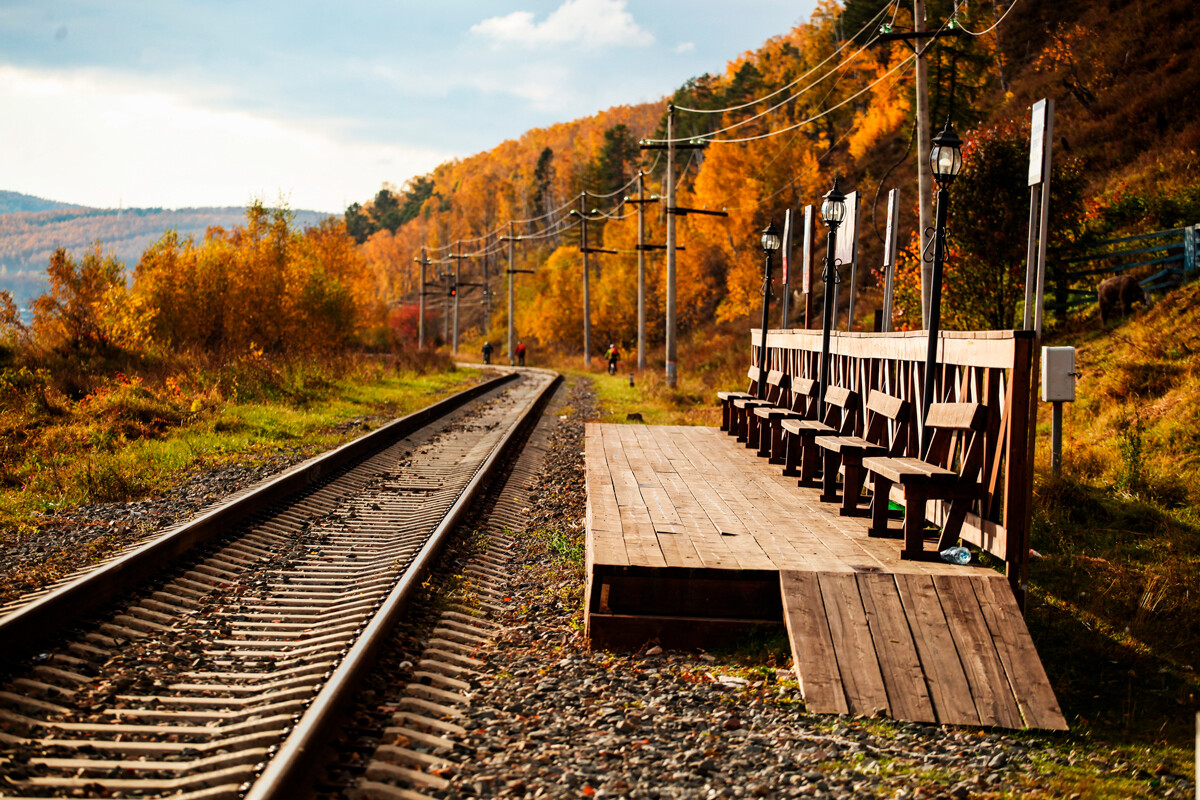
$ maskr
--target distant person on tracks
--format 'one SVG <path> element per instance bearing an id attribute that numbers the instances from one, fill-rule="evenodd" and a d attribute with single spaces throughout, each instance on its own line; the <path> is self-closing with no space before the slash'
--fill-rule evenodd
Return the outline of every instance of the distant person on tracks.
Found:
<path id="1" fill-rule="evenodd" d="M 615 375 L 620 357 L 620 351 L 614 343 L 610 343 L 606 356 L 608 360 L 608 371 L 610 375 Z"/>
<path id="2" fill-rule="evenodd" d="M 525 366 L 526 350 L 526 346 L 523 342 L 519 342 L 516 348 L 517 366 Z"/>
<path id="3" fill-rule="evenodd" d="M 485 342 L 482 348 L 482 352 L 484 363 L 489 366 L 491 362 L 491 356 L 493 351 L 493 347 L 490 342 Z"/>

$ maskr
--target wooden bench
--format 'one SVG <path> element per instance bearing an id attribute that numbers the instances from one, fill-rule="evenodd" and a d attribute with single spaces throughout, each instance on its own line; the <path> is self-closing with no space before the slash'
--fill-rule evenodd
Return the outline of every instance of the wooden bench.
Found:
<path id="1" fill-rule="evenodd" d="M 865 473 L 862 466 L 864 458 L 882 456 L 901 457 L 910 453 L 910 405 L 907 401 L 877 390 L 869 395 L 867 406 L 867 426 L 863 436 L 818 436 L 815 441 L 823 452 L 822 485 L 821 500 L 828 502 L 837 502 L 836 479 L 840 469 L 843 474 L 843 485 L 840 514 L 846 516 L 858 513 Z M 895 436 L 889 444 L 894 427 Z"/>
<path id="2" fill-rule="evenodd" d="M 804 420 L 817 418 L 817 384 L 813 379 L 799 378 L 791 381 L 791 400 L 787 408 L 771 407 L 756 407 L 753 412 L 759 419 L 759 425 L 764 429 L 760 431 L 758 455 L 768 458 L 768 463 L 785 464 L 785 445 L 784 434 L 781 424 L 784 419 Z"/>
<path id="3" fill-rule="evenodd" d="M 901 559 L 927 560 L 938 555 L 924 551 L 925 506 L 928 500 L 949 500 L 951 505 L 937 545 L 938 552 L 952 545 L 959 537 L 965 516 L 971 504 L 985 495 L 981 474 L 984 463 L 986 407 L 979 403 L 935 403 L 930 405 L 925 428 L 933 433 L 925 459 L 909 457 L 868 457 L 863 460 L 863 466 L 873 477 L 870 536 L 888 536 L 888 504 L 892 486 L 900 488 L 905 505 Z"/>
<path id="4" fill-rule="evenodd" d="M 832 386 L 825 391 L 826 414 L 824 420 L 808 419 L 797 420 L 785 419 L 780 422 L 786 441 L 784 475 L 799 475 L 799 485 L 812 485 L 818 470 L 818 451 L 814 442 L 817 436 L 852 435 L 855 429 L 858 394 L 848 389 Z"/>
<path id="5" fill-rule="evenodd" d="M 757 386 L 759 378 L 759 367 L 751 366 L 748 371 L 747 375 L 749 382 L 746 392 L 730 391 L 721 391 L 716 394 L 722 405 L 722 421 L 720 431 L 730 431 L 732 400 L 740 398 L 755 398 L 757 394 Z"/>
<path id="6" fill-rule="evenodd" d="M 758 445 L 758 418 L 751 413 L 755 407 L 775 407 L 780 405 L 790 385 L 790 376 L 780 370 L 769 370 L 765 386 L 765 398 L 734 398 L 731 403 L 731 435 L 736 435 L 738 441 L 745 442 L 747 447 L 757 449 Z"/>

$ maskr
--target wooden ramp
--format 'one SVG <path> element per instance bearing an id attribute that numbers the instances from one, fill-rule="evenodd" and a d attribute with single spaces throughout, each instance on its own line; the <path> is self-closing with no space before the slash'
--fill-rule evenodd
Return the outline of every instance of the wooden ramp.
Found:
<path id="1" fill-rule="evenodd" d="M 635 647 L 654 637 L 669 646 L 701 646 L 744 633 L 751 625 L 787 626 L 807 707 L 818 712 L 888 715 L 903 720 L 1023 728 L 1065 729 L 1065 723 L 1006 578 L 986 568 L 899 560 L 899 541 L 868 538 L 866 518 L 839 516 L 837 504 L 820 502 L 818 490 L 803 488 L 716 428 L 588 424 L 586 437 L 587 511 L 587 632 L 597 646 Z"/>
<path id="2" fill-rule="evenodd" d="M 808 709 L 817 713 L 884 714 L 897 719 L 948 724 L 1063 730 L 1067 727 L 1007 581 L 1003 577 L 902 574 L 857 574 L 784 571 L 780 573 L 784 610 L 797 673 Z"/>

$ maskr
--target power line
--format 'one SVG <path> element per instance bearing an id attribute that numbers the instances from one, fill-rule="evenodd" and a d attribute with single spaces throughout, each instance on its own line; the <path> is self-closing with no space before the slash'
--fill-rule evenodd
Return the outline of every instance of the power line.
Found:
<path id="1" fill-rule="evenodd" d="M 751 116 L 733 123 L 727 126 L 708 133 L 701 137 L 704 141 L 720 141 L 708 138 L 739 128 L 776 111 L 797 99 L 845 68 L 875 42 L 878 35 L 866 43 L 848 58 L 820 77 L 810 83 L 802 89 L 771 107 Z M 667 143 L 667 140 L 652 139 L 647 141 L 652 143 L 661 144 Z M 686 139 L 675 139 L 674 142 L 690 141 L 693 137 Z"/>
<path id="2" fill-rule="evenodd" d="M 882 76 L 869 84 L 863 89 L 831 107 L 819 113 L 785 128 L 753 136 L 730 139 L 705 139 L 712 143 L 745 143 L 773 137 L 792 131 L 816 121 L 858 98 L 892 75 L 893 73 L 915 61 L 917 55 L 913 54 L 904 59 Z"/>
<path id="3" fill-rule="evenodd" d="M 982 31 L 978 32 L 974 32 L 967 29 L 958 24 L 959 29 L 971 36 L 982 36 L 996 29 L 1004 20 L 1017 4 L 1018 0 L 1012 0 L 1011 4 L 993 25 Z M 955 14 L 957 14 L 958 8 L 961 3 L 955 2 Z"/>
<path id="4" fill-rule="evenodd" d="M 822 67 L 845 49 L 861 34 L 873 25 L 887 11 L 887 6 L 883 6 L 863 27 L 822 61 L 790 83 L 763 97 L 734 106 L 720 109 L 701 109 L 685 107 L 676 105 L 677 110 L 695 113 L 723 113 L 745 109 L 772 98 L 788 90 Z M 893 15 L 893 21 L 899 6 L 900 0 L 896 0 Z"/>

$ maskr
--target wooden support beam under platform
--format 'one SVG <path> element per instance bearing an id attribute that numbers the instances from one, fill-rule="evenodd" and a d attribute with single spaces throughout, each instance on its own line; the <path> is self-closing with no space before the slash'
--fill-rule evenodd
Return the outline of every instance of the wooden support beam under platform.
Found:
<path id="1" fill-rule="evenodd" d="M 839 504 L 819 501 L 820 489 L 805 488 L 716 428 L 588 424 L 586 437 L 587 513 L 587 632 L 596 646 L 634 648 L 656 639 L 666 646 L 693 647 L 729 641 L 760 625 L 788 631 L 806 704 L 813 712 L 883 714 L 906 720 L 1019 728 L 1065 729 L 1065 723 L 1005 576 L 983 567 L 900 560 L 900 541 L 867 537 L 867 518 L 839 515 Z"/>

